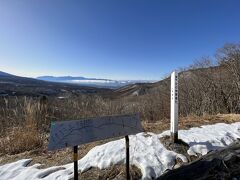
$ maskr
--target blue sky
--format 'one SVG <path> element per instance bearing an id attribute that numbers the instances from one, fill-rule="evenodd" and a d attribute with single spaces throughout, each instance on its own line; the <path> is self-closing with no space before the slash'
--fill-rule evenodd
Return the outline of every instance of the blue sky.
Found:
<path id="1" fill-rule="evenodd" d="M 189 65 L 195 60 L 205 56 L 213 56 L 216 50 L 228 42 L 238 43 L 240 39 L 240 0 L 234 0 L 143 0 L 64 0 L 0 0 L 0 70 L 23 76 L 34 77 L 42 75 L 67 75 L 119 79 L 148 79 L 157 80 L 179 67 L 185 67 Z"/>

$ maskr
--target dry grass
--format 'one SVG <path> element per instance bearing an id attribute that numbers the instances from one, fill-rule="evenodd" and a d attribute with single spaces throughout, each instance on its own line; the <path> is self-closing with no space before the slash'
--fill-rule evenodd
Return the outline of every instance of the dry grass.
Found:
<path id="1" fill-rule="evenodd" d="M 24 127 L 16 127 L 9 130 L 9 134 L 7 137 L 3 138 L 0 139 L 0 152 L 4 154 L 14 154 L 22 152 L 31 150 L 42 147 L 43 143 L 43 137 L 38 131 L 36 127 L 31 126 L 28 126 Z"/>
<path id="2" fill-rule="evenodd" d="M 180 130 L 181 129 L 188 129 L 192 127 L 197 127 L 203 125 L 213 124 L 218 123 L 230 123 L 239 122 L 240 120 L 240 114 L 218 114 L 216 115 L 211 115 L 197 116 L 193 115 L 185 117 L 181 117 L 179 121 Z"/>
<path id="3" fill-rule="evenodd" d="M 0 153 L 7 154 L 15 154 L 31 150 L 42 147 L 43 146 L 44 138 L 43 134 L 40 133 L 37 122 L 36 118 L 36 114 L 38 109 L 36 108 L 36 104 L 31 103 L 27 103 L 24 109 L 24 111 L 25 119 L 23 124 L 18 126 L 12 127 L 7 128 L 6 132 L 7 132 L 5 137 L 1 137 L 0 140 Z"/>
<path id="4" fill-rule="evenodd" d="M 200 116 L 192 115 L 185 117 L 180 117 L 179 120 L 179 129 L 188 129 L 192 127 L 198 127 L 204 125 L 219 123 L 229 123 L 240 122 L 240 114 L 219 114 L 215 115 L 208 115 Z M 169 130 L 170 128 L 170 120 L 168 119 L 163 119 L 163 120 L 152 123 L 148 122 L 144 122 L 142 123 L 145 130 L 146 131 L 150 132 L 159 133 L 165 130 Z"/>
<path id="5" fill-rule="evenodd" d="M 85 172 L 79 174 L 79 179 L 91 180 L 95 179 L 100 180 L 104 179 L 111 180 L 116 179 L 121 180 L 125 180 L 126 178 L 126 173 L 125 166 L 123 165 L 114 165 L 107 169 L 100 170 L 97 168 L 92 168 L 89 170 Z M 141 179 L 142 175 L 141 171 L 136 166 L 132 165 L 130 167 L 130 179 L 135 180 Z"/>

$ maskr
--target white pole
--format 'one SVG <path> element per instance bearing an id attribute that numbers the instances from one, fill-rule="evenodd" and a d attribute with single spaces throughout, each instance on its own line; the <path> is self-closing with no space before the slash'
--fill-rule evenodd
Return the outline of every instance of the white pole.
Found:
<path id="1" fill-rule="evenodd" d="M 178 139 L 178 76 L 177 72 L 173 71 L 171 75 L 171 130 L 170 128 L 171 134 L 171 138 L 174 143 L 176 143 Z"/>

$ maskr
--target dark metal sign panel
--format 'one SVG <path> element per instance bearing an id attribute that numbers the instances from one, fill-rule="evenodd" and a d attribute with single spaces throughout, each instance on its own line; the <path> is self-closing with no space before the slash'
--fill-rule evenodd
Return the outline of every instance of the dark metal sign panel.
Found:
<path id="1" fill-rule="evenodd" d="M 50 139 L 48 147 L 49 150 L 55 150 L 67 147 L 71 147 L 91 142 L 105 139 L 110 138 L 129 135 L 138 133 L 143 131 L 140 120 L 139 116 L 140 115 L 137 114 L 133 115 L 109 116 L 104 117 L 92 118 L 80 120 L 66 121 L 53 122 L 51 125 Z"/>

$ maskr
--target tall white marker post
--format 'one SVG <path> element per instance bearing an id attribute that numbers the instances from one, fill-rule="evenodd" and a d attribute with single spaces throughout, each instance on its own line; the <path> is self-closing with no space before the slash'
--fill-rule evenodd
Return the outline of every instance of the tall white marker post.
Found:
<path id="1" fill-rule="evenodd" d="M 178 140 L 178 76 L 177 72 L 173 71 L 171 75 L 171 138 L 174 143 L 176 143 Z"/>

